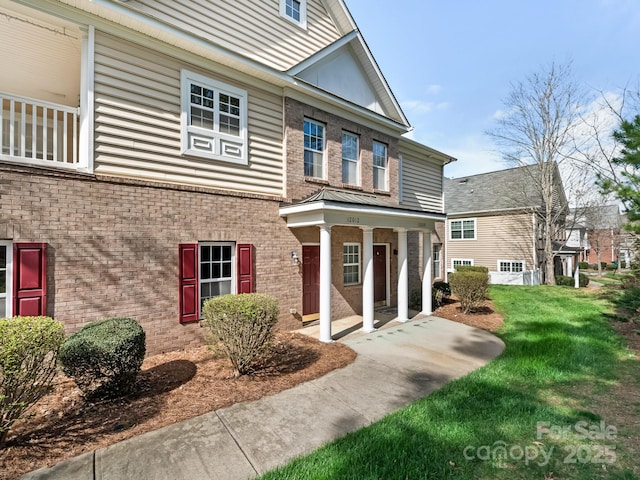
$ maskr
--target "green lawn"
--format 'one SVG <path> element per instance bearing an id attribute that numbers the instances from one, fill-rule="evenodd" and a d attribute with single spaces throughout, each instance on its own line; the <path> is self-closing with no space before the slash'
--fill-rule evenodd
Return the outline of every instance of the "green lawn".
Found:
<path id="1" fill-rule="evenodd" d="M 499 334 L 506 344 L 505 352 L 493 362 L 370 426 L 355 432 L 262 477 L 266 479 L 557 479 L 637 478 L 640 471 L 624 438 L 630 431 L 631 426 L 611 424 L 618 417 L 602 415 L 607 409 L 605 398 L 614 390 L 622 372 L 638 372 L 638 360 L 630 358 L 606 319 L 610 304 L 595 294 L 564 287 L 517 287 L 495 286 L 490 290 L 496 309 L 505 315 L 505 324 Z M 636 409 L 635 419 L 640 408 L 637 401 L 631 406 Z"/>

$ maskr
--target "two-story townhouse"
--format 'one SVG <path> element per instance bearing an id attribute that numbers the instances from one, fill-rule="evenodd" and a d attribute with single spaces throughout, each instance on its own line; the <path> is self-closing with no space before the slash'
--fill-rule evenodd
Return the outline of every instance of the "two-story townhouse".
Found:
<path id="1" fill-rule="evenodd" d="M 320 319 L 322 340 L 331 341 L 331 320 L 347 315 L 362 314 L 364 330 L 372 330 L 375 305 L 397 306 L 400 321 L 408 318 L 407 299 L 410 288 L 423 289 L 423 312 L 430 313 L 432 265 L 431 234 L 444 219 L 442 198 L 443 166 L 452 158 L 402 136 L 411 128 L 342 0 L 208 1 L 0 0 L 0 60 L 5 67 L 0 78 L 0 199 L 0 316 L 46 314 L 63 322 L 68 332 L 106 316 L 131 316 L 145 328 L 150 354 L 201 343 L 200 310 L 203 301 L 215 295 L 256 291 L 277 296 L 280 306 L 279 328 L 298 328 L 304 320 Z"/>
<path id="2" fill-rule="evenodd" d="M 458 265 L 471 265 L 488 267 L 491 283 L 522 284 L 538 284 L 541 280 L 541 268 L 544 257 L 544 240 L 547 234 L 540 216 L 543 203 L 539 188 L 535 185 L 536 165 L 508 169 L 454 179 L 444 179 L 445 208 L 447 213 L 446 232 L 446 267 L 448 272 L 453 272 Z M 554 217 L 556 222 L 551 234 L 554 251 L 554 262 L 558 275 L 572 271 L 574 251 L 565 245 L 564 221 L 567 202 L 559 171 L 555 167 L 553 186 L 554 205 L 560 214 Z"/>

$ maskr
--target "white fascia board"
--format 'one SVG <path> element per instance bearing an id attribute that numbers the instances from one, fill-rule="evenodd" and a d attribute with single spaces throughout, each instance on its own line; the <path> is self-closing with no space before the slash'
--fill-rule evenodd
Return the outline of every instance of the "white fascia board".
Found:
<path id="1" fill-rule="evenodd" d="M 537 207 L 513 207 L 515 208 L 501 209 L 497 209 L 477 211 L 458 212 L 452 213 L 446 213 L 447 217 L 451 218 L 455 217 L 459 217 L 480 216 L 488 214 L 511 213 L 528 213 L 532 211 L 537 209 Z"/>
<path id="2" fill-rule="evenodd" d="M 317 202 L 281 207 L 279 213 L 281 217 L 324 211 L 328 212 L 332 211 L 335 212 L 377 215 L 381 216 L 402 218 L 419 220 L 423 219 L 445 221 L 445 215 L 441 214 L 397 209 L 363 205 L 344 205 L 321 201 Z"/>
<path id="3" fill-rule="evenodd" d="M 288 72 L 290 75 L 295 76 L 309 67 L 319 62 L 343 47 L 345 45 L 351 42 L 357 36 L 357 32 L 353 31 L 337 40 L 328 46 L 289 69 Z"/>

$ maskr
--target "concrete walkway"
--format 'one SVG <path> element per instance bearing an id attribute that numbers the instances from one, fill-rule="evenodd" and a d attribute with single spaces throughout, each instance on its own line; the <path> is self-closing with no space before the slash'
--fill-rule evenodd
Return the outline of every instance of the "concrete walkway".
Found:
<path id="1" fill-rule="evenodd" d="M 504 343 L 490 333 L 436 317 L 417 316 L 412 321 L 402 324 L 394 322 L 371 334 L 355 333 L 340 340 L 358 352 L 358 358 L 349 366 L 275 395 L 251 402 L 241 403 L 139 436 L 61 463 L 49 469 L 38 470 L 25 475 L 24 479 L 105 480 L 250 479 L 337 438 L 369 424 L 485 364 L 503 351 Z"/>

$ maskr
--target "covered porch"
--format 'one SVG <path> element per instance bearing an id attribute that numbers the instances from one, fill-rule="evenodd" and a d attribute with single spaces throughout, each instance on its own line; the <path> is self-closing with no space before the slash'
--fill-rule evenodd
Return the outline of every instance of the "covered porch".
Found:
<path id="1" fill-rule="evenodd" d="M 405 322 L 410 319 L 409 302 L 409 262 L 408 233 L 412 231 L 419 232 L 422 246 L 418 256 L 421 260 L 418 273 L 420 277 L 422 302 L 420 314 L 431 315 L 432 265 L 431 232 L 435 230 L 435 222 L 444 220 L 443 214 L 401 208 L 371 194 L 325 188 L 312 196 L 296 204 L 281 207 L 279 215 L 285 219 L 290 230 L 317 228 L 319 233 L 319 270 L 318 337 L 322 342 L 334 341 L 333 330 L 332 288 L 340 292 L 345 286 L 337 283 L 331 269 L 338 257 L 342 258 L 342 252 L 332 252 L 332 231 L 342 227 L 354 227 L 360 230 L 361 274 L 359 284 L 361 291 L 361 308 L 354 309 L 354 315 L 361 311 L 362 323 L 359 330 L 370 333 L 376 330 L 376 325 L 374 285 L 376 281 L 374 263 L 374 232 L 379 229 L 393 232 L 395 236 L 393 254 L 393 274 L 388 277 L 395 290 L 395 298 L 388 297 L 387 307 L 391 306 L 397 309 L 395 320 Z M 304 258 L 301 268 L 305 268 Z"/>

